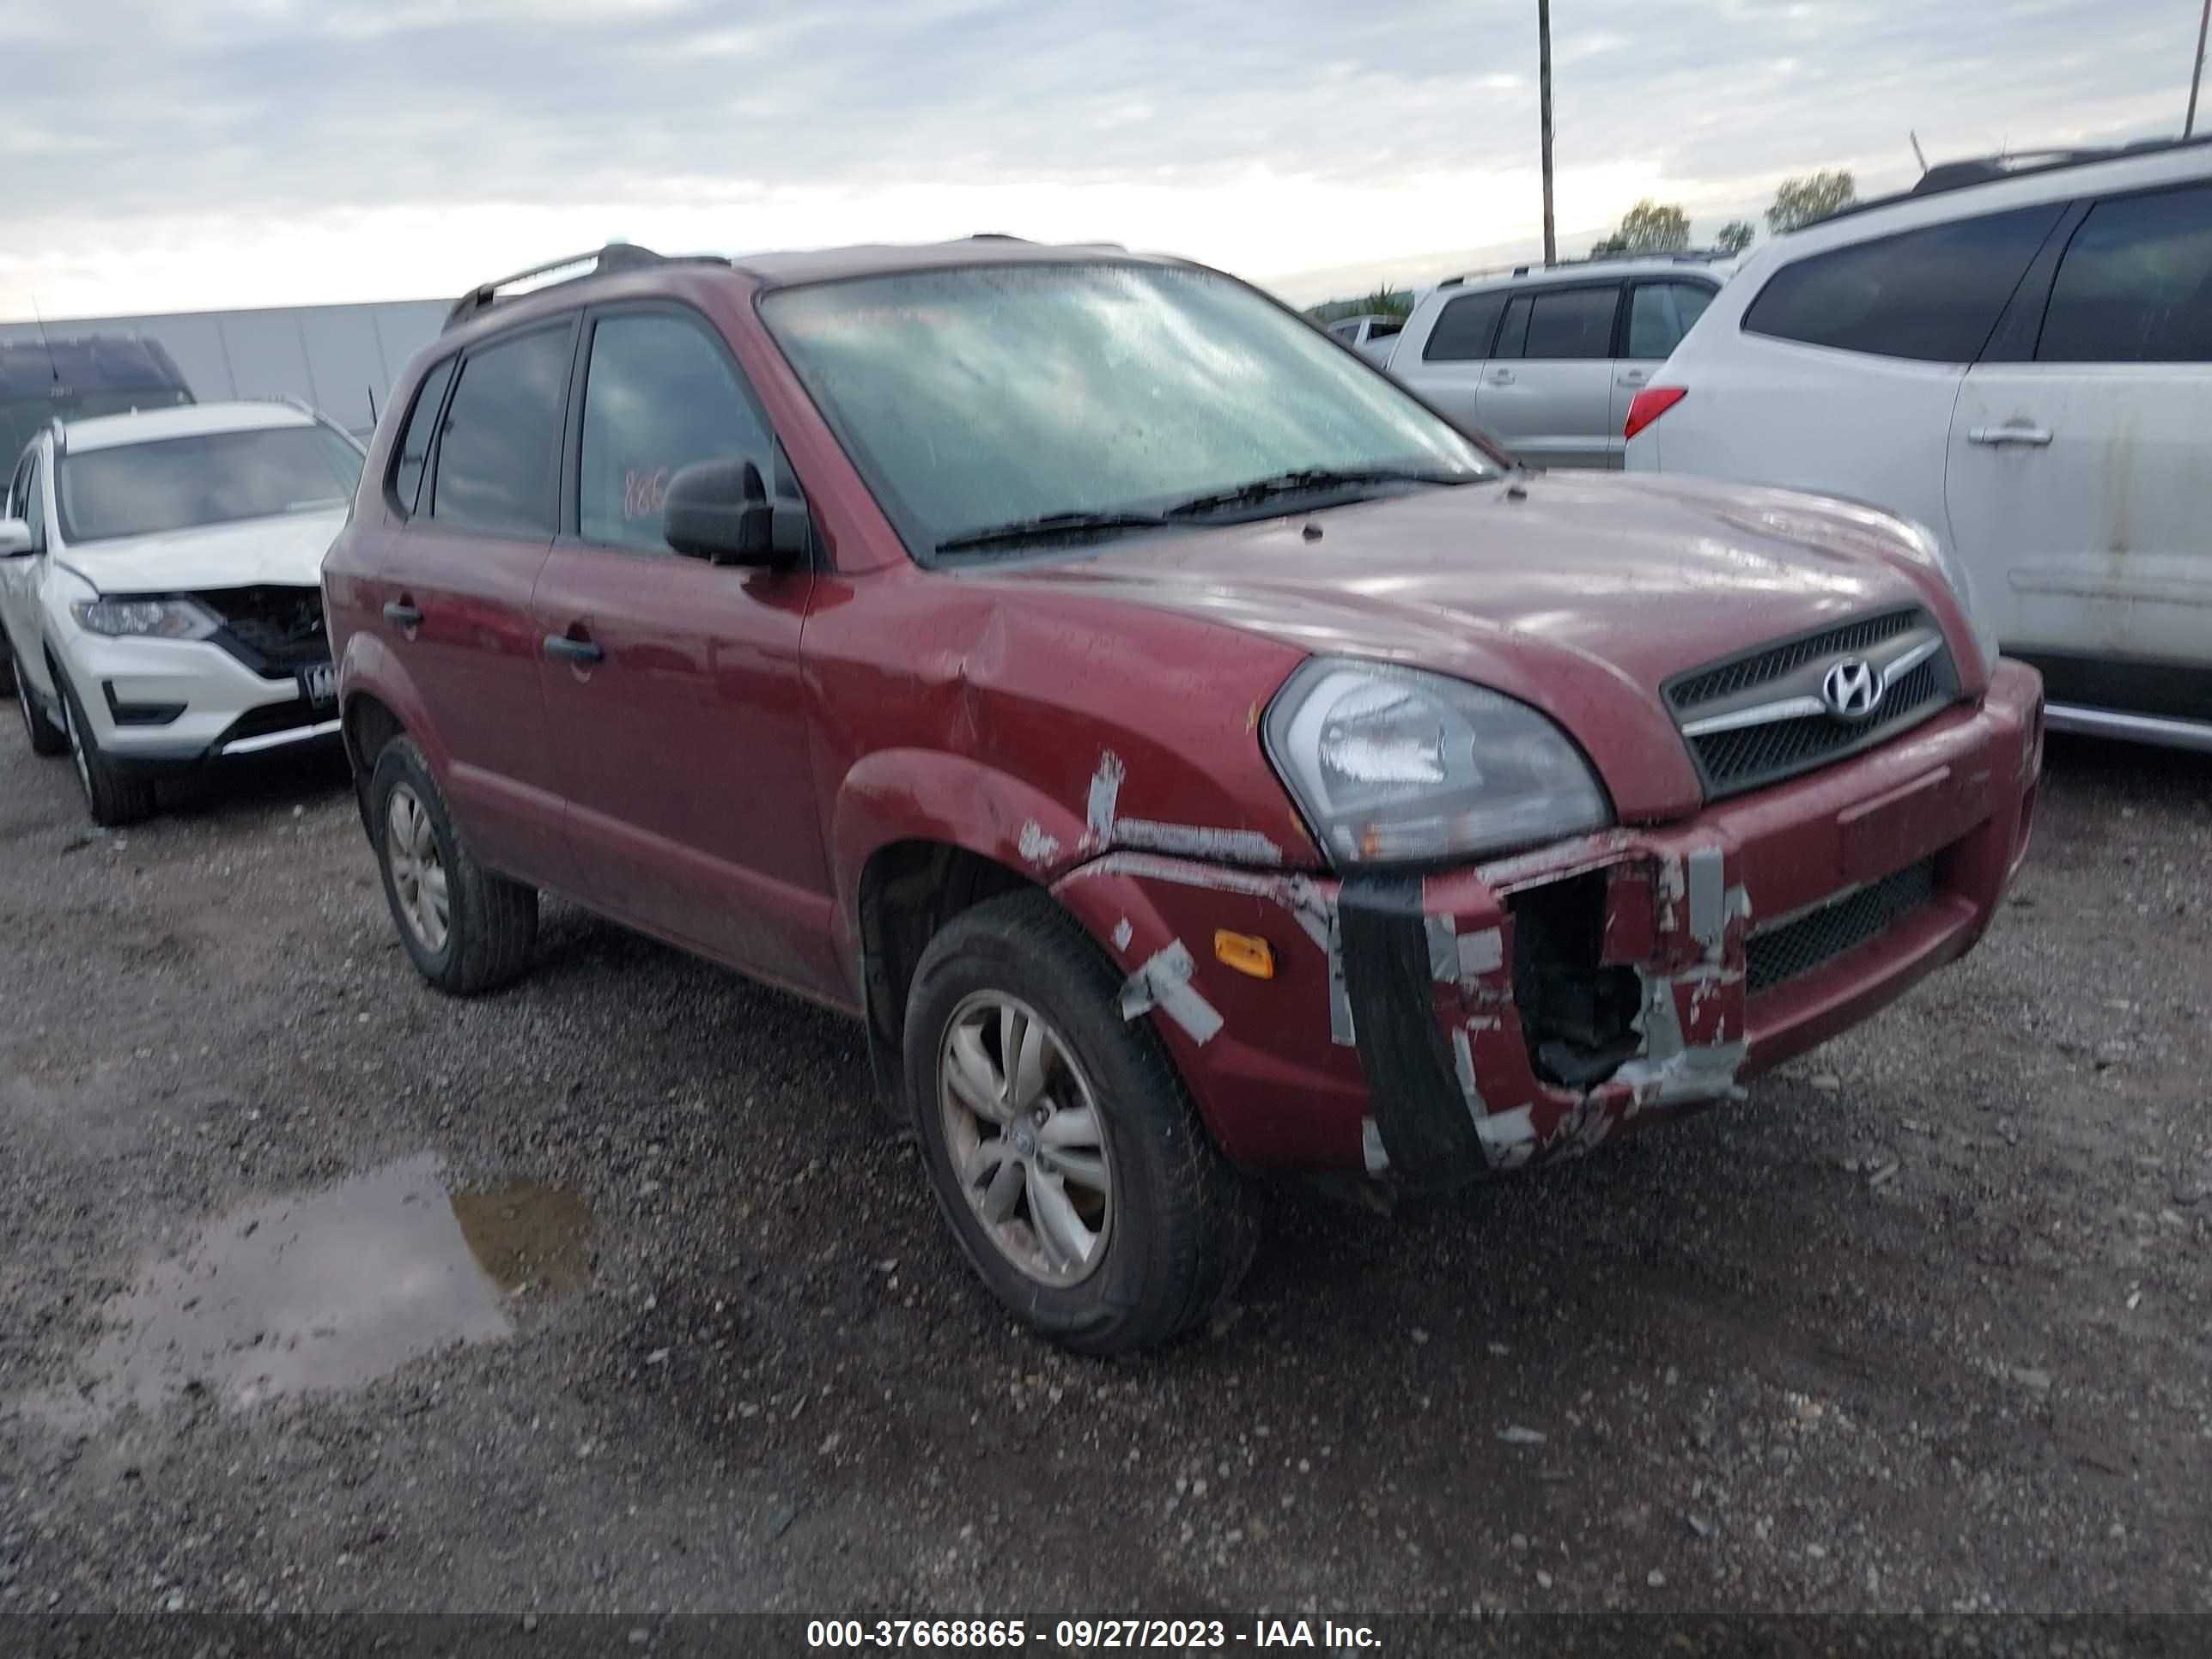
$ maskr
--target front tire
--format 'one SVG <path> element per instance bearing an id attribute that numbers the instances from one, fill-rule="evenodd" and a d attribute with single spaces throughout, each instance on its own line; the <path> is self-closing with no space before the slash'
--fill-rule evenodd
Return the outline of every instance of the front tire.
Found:
<path id="1" fill-rule="evenodd" d="M 65 753 L 70 746 L 67 732 L 48 719 L 39 704 L 28 680 L 20 665 L 13 665 L 13 677 L 17 706 L 33 754 L 50 758 Z"/>
<path id="2" fill-rule="evenodd" d="M 61 692 L 66 723 L 64 742 L 72 753 L 78 780 L 94 823 L 103 828 L 120 828 L 140 821 L 153 814 L 156 805 L 155 787 L 149 780 L 125 775 L 101 749 L 67 672 L 50 660 L 51 672 Z"/>
<path id="3" fill-rule="evenodd" d="M 385 745 L 371 778 L 369 825 L 386 896 L 401 942 L 421 975 L 441 989 L 459 996 L 482 994 L 509 982 L 526 970 L 533 948 L 538 919 L 537 890 L 494 874 L 477 863 L 451 820 L 444 799 L 421 750 L 413 740 L 402 736 Z"/>
<path id="4" fill-rule="evenodd" d="M 1245 1186 L 1206 1137 L 1169 1055 L 1150 1026 L 1123 1020 L 1115 972 L 1083 932 L 1043 893 L 1018 893 L 960 915 L 930 942 L 908 996 L 905 1037 L 907 1083 L 922 1148 L 939 1206 L 968 1259 L 1001 1303 L 1052 1340 L 1079 1352 L 1106 1356 L 1161 1345 L 1202 1321 L 1233 1289 L 1251 1256 L 1255 1234 Z"/>

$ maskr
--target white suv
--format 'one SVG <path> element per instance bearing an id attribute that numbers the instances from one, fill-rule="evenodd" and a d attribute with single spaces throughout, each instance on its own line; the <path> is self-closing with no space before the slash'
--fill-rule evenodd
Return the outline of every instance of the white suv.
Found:
<path id="1" fill-rule="evenodd" d="M 54 422 L 25 448 L 0 506 L 0 617 L 14 653 L 18 706 L 35 753 L 72 753 L 93 819 L 104 826 L 130 823 L 154 809 L 154 778 L 215 759 L 337 734 L 335 691 L 319 586 L 321 558 L 346 517 L 363 459 L 357 443 L 302 405 L 230 402 Z"/>
<path id="2" fill-rule="evenodd" d="M 1935 169 L 1909 194 L 1845 211 L 1755 251 L 1633 405 L 1625 422 L 1628 467 L 1796 487 L 1860 499 L 1928 525 L 1968 573 L 1985 627 L 2045 677 L 2051 726 L 2212 751 L 2212 471 L 2203 462 L 2212 422 L 2212 146 L 2201 142 L 1954 164 Z"/>
<path id="3" fill-rule="evenodd" d="M 1622 429 L 1630 401 L 1711 301 L 1733 264 L 1724 256 L 1684 254 L 1514 267 L 1508 273 L 1449 279 L 1419 301 L 1386 360 L 1388 373 L 1464 428 L 1479 429 L 1533 465 L 1618 468 L 1621 465 Z"/>

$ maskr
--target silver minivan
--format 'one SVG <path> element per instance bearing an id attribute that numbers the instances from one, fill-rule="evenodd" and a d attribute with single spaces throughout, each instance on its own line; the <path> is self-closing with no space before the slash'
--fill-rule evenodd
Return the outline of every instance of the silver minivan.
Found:
<path id="1" fill-rule="evenodd" d="M 1681 254 L 1513 267 L 1507 272 L 1450 278 L 1421 298 L 1395 340 L 1385 366 L 1391 374 L 1465 427 L 1481 430 L 1532 465 L 1618 468 L 1622 465 L 1624 425 L 1629 404 L 1710 302 L 1734 262 L 1723 255 Z"/>

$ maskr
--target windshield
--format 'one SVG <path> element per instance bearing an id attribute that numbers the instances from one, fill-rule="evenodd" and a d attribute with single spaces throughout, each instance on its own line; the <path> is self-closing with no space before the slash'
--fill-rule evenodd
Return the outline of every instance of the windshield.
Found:
<path id="1" fill-rule="evenodd" d="M 832 283 L 769 294 L 762 314 L 912 550 L 925 556 L 941 543 L 990 526 L 1059 514 L 1141 511 L 1279 475 L 1399 471 L 1473 480 L 1498 473 L 1487 453 L 1311 327 L 1237 283 L 1210 272 L 1172 267 L 1092 264 L 974 267 Z"/>
<path id="2" fill-rule="evenodd" d="M 63 454 L 55 474 L 60 516 L 66 539 L 75 543 L 150 534 L 348 504 L 358 482 L 363 456 L 349 442 L 319 424 L 206 434 Z"/>

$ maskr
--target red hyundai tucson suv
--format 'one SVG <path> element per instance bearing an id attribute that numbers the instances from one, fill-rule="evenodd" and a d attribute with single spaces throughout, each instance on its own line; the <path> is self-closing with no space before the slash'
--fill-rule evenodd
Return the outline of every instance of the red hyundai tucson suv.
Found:
<path id="1" fill-rule="evenodd" d="M 942 246 L 673 259 L 623 244 L 472 291 L 396 388 L 324 576 L 349 755 L 399 938 L 423 976 L 451 993 L 485 992 L 526 968 L 542 890 L 864 1020 L 884 1097 L 915 1134 L 951 1232 L 990 1290 L 1042 1332 L 1091 1352 L 1157 1344 L 1204 1317 L 1250 1258 L 1249 1172 L 1320 1175 L 1411 1190 L 1534 1164 L 1707 1103 L 1870 1014 L 1978 940 L 2026 850 L 2042 752 L 2039 680 L 1995 653 L 1942 547 L 1923 527 L 1848 502 L 1673 478 L 1531 473 L 1257 290 L 1173 258 L 981 237 Z"/>

